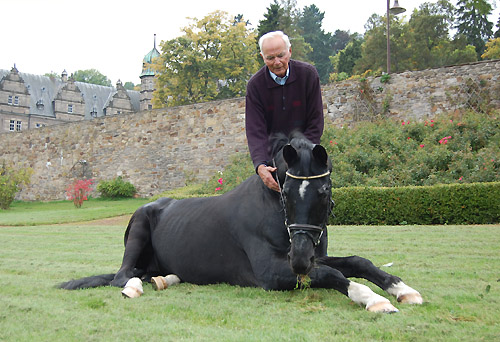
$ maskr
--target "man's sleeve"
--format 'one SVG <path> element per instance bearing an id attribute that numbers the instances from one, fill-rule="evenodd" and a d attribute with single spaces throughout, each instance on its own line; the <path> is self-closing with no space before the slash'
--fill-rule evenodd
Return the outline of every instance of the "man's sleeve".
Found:
<path id="1" fill-rule="evenodd" d="M 257 100 L 257 98 L 251 84 L 247 87 L 246 102 L 245 123 L 247 140 L 250 153 L 255 169 L 261 164 L 266 164 L 269 158 L 268 145 L 267 126 L 264 109 L 261 102 Z"/>

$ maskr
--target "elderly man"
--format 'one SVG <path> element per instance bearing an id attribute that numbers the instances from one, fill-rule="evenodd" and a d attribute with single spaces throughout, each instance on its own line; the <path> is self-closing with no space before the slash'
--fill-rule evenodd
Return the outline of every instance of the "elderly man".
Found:
<path id="1" fill-rule="evenodd" d="M 275 191 L 279 191 L 279 187 L 272 174 L 275 170 L 272 164 L 269 148 L 269 138 L 272 134 L 280 132 L 288 135 L 295 130 L 299 130 L 310 140 L 314 143 L 319 143 L 323 130 L 324 123 L 322 98 L 318 73 L 312 65 L 291 59 L 292 48 L 288 37 L 282 31 L 268 32 L 260 38 L 259 43 L 261 55 L 266 65 L 252 76 L 247 85 L 246 100 L 246 133 L 250 152 L 254 167 L 266 186 Z"/>

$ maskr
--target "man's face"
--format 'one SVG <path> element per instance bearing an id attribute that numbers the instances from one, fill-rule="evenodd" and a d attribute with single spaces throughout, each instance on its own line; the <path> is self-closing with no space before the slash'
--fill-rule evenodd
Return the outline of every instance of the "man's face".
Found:
<path id="1" fill-rule="evenodd" d="M 267 39 L 263 41 L 262 46 L 262 52 L 261 54 L 265 63 L 270 70 L 270 71 L 280 77 L 284 77 L 288 68 L 288 64 L 291 56 L 291 46 L 288 50 L 285 43 L 281 37 L 273 37 Z"/>

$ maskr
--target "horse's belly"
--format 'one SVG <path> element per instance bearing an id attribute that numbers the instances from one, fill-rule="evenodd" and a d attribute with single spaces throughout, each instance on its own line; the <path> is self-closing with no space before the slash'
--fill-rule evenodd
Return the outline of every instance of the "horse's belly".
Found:
<path id="1" fill-rule="evenodd" d="M 243 286 L 257 286 L 257 282 L 253 273 L 251 265 L 245 252 L 234 240 L 228 228 L 223 226 L 210 224 L 210 222 L 186 224 L 179 222 L 169 222 L 160 229 L 154 232 L 152 238 L 153 247 L 161 272 L 165 274 L 176 274 L 182 281 L 197 284 L 226 283 Z"/>

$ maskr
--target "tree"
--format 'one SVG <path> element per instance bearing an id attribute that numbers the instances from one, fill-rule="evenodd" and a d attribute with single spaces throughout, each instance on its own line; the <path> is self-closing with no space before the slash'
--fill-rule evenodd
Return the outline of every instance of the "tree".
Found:
<path id="1" fill-rule="evenodd" d="M 353 74 L 353 70 L 357 60 L 359 60 L 362 56 L 362 48 L 363 39 L 354 39 L 349 42 L 345 48 L 337 53 L 337 54 L 332 60 L 332 65 L 335 72 L 339 74 L 344 73 L 348 76 L 350 76 Z"/>
<path id="2" fill-rule="evenodd" d="M 241 96 L 245 94 L 247 80 L 255 73 L 258 67 L 256 59 L 255 36 L 246 26 L 244 20 L 237 23 L 226 12 L 216 11 L 199 20 L 193 17 L 191 24 L 183 29 L 184 35 L 166 42 L 161 42 L 161 55 L 156 60 L 154 67 L 157 72 L 157 88 L 153 95 L 153 102 L 155 107 L 173 106 Z"/>
<path id="3" fill-rule="evenodd" d="M 497 29 L 495 33 L 494 34 L 494 38 L 500 38 L 500 16 L 499 14 L 499 18 L 496 25 Z"/>
<path id="4" fill-rule="evenodd" d="M 300 28 L 298 27 L 297 22 L 299 16 L 299 12 L 296 8 L 296 0 L 274 0 L 274 3 L 267 8 L 267 12 L 264 16 L 264 20 L 259 21 L 259 25 L 257 29 L 258 36 L 256 38 L 256 42 L 264 34 L 273 31 L 279 30 L 287 34 L 292 45 L 292 58 L 308 62 L 312 62 L 308 57 L 308 55 L 312 50 L 311 46 L 305 42 Z M 262 59 L 259 59 L 260 66 L 264 65 Z"/>
<path id="5" fill-rule="evenodd" d="M 500 57 L 500 37 L 499 37 L 492 39 L 486 43 L 486 48 L 485 52 L 481 57 L 484 59 L 499 59 Z"/>
<path id="6" fill-rule="evenodd" d="M 324 84 L 328 82 L 329 76 L 332 70 L 332 65 L 330 62 L 329 57 L 334 54 L 333 42 L 334 43 L 331 33 L 325 33 L 322 27 L 322 22 L 324 18 L 324 12 L 320 12 L 319 8 L 314 5 L 305 6 L 297 22 L 300 29 L 301 29 L 304 40 L 311 46 L 312 50 L 306 57 L 312 61 L 316 68 L 320 77 L 321 83 Z"/>
<path id="7" fill-rule="evenodd" d="M 87 69 L 85 70 L 77 70 L 72 76 L 75 81 L 105 86 L 111 87 L 112 85 L 110 80 L 104 75 L 97 70 L 95 69 Z"/>
<path id="8" fill-rule="evenodd" d="M 492 11 L 492 5 L 486 0 L 459 0 L 457 4 L 456 15 L 456 22 L 457 36 L 462 35 L 466 38 L 468 44 L 472 45 L 475 47 L 478 59 L 484 51 L 486 42 L 492 35 L 493 24 L 488 21 L 488 15 L 490 15 Z"/>
<path id="9" fill-rule="evenodd" d="M 449 34 L 454 22 L 454 8 L 448 0 L 441 0 L 436 3 L 425 3 L 412 13 L 410 20 L 406 22 L 391 16 L 390 34 L 391 54 L 391 65 L 392 71 L 397 72 L 408 70 L 416 70 L 460 63 L 472 62 L 477 60 L 477 56 L 473 53 L 464 36 L 460 35 L 451 40 Z M 386 19 L 376 15 L 372 15 L 365 26 L 368 30 L 365 34 L 365 41 L 362 47 L 362 58 L 357 61 L 354 69 L 354 73 L 362 73 L 367 70 L 384 71 L 387 57 L 386 46 Z"/>
<path id="10" fill-rule="evenodd" d="M 134 90 L 135 86 L 133 82 L 125 82 L 124 85 L 123 85 L 125 89 L 130 90 Z"/>

